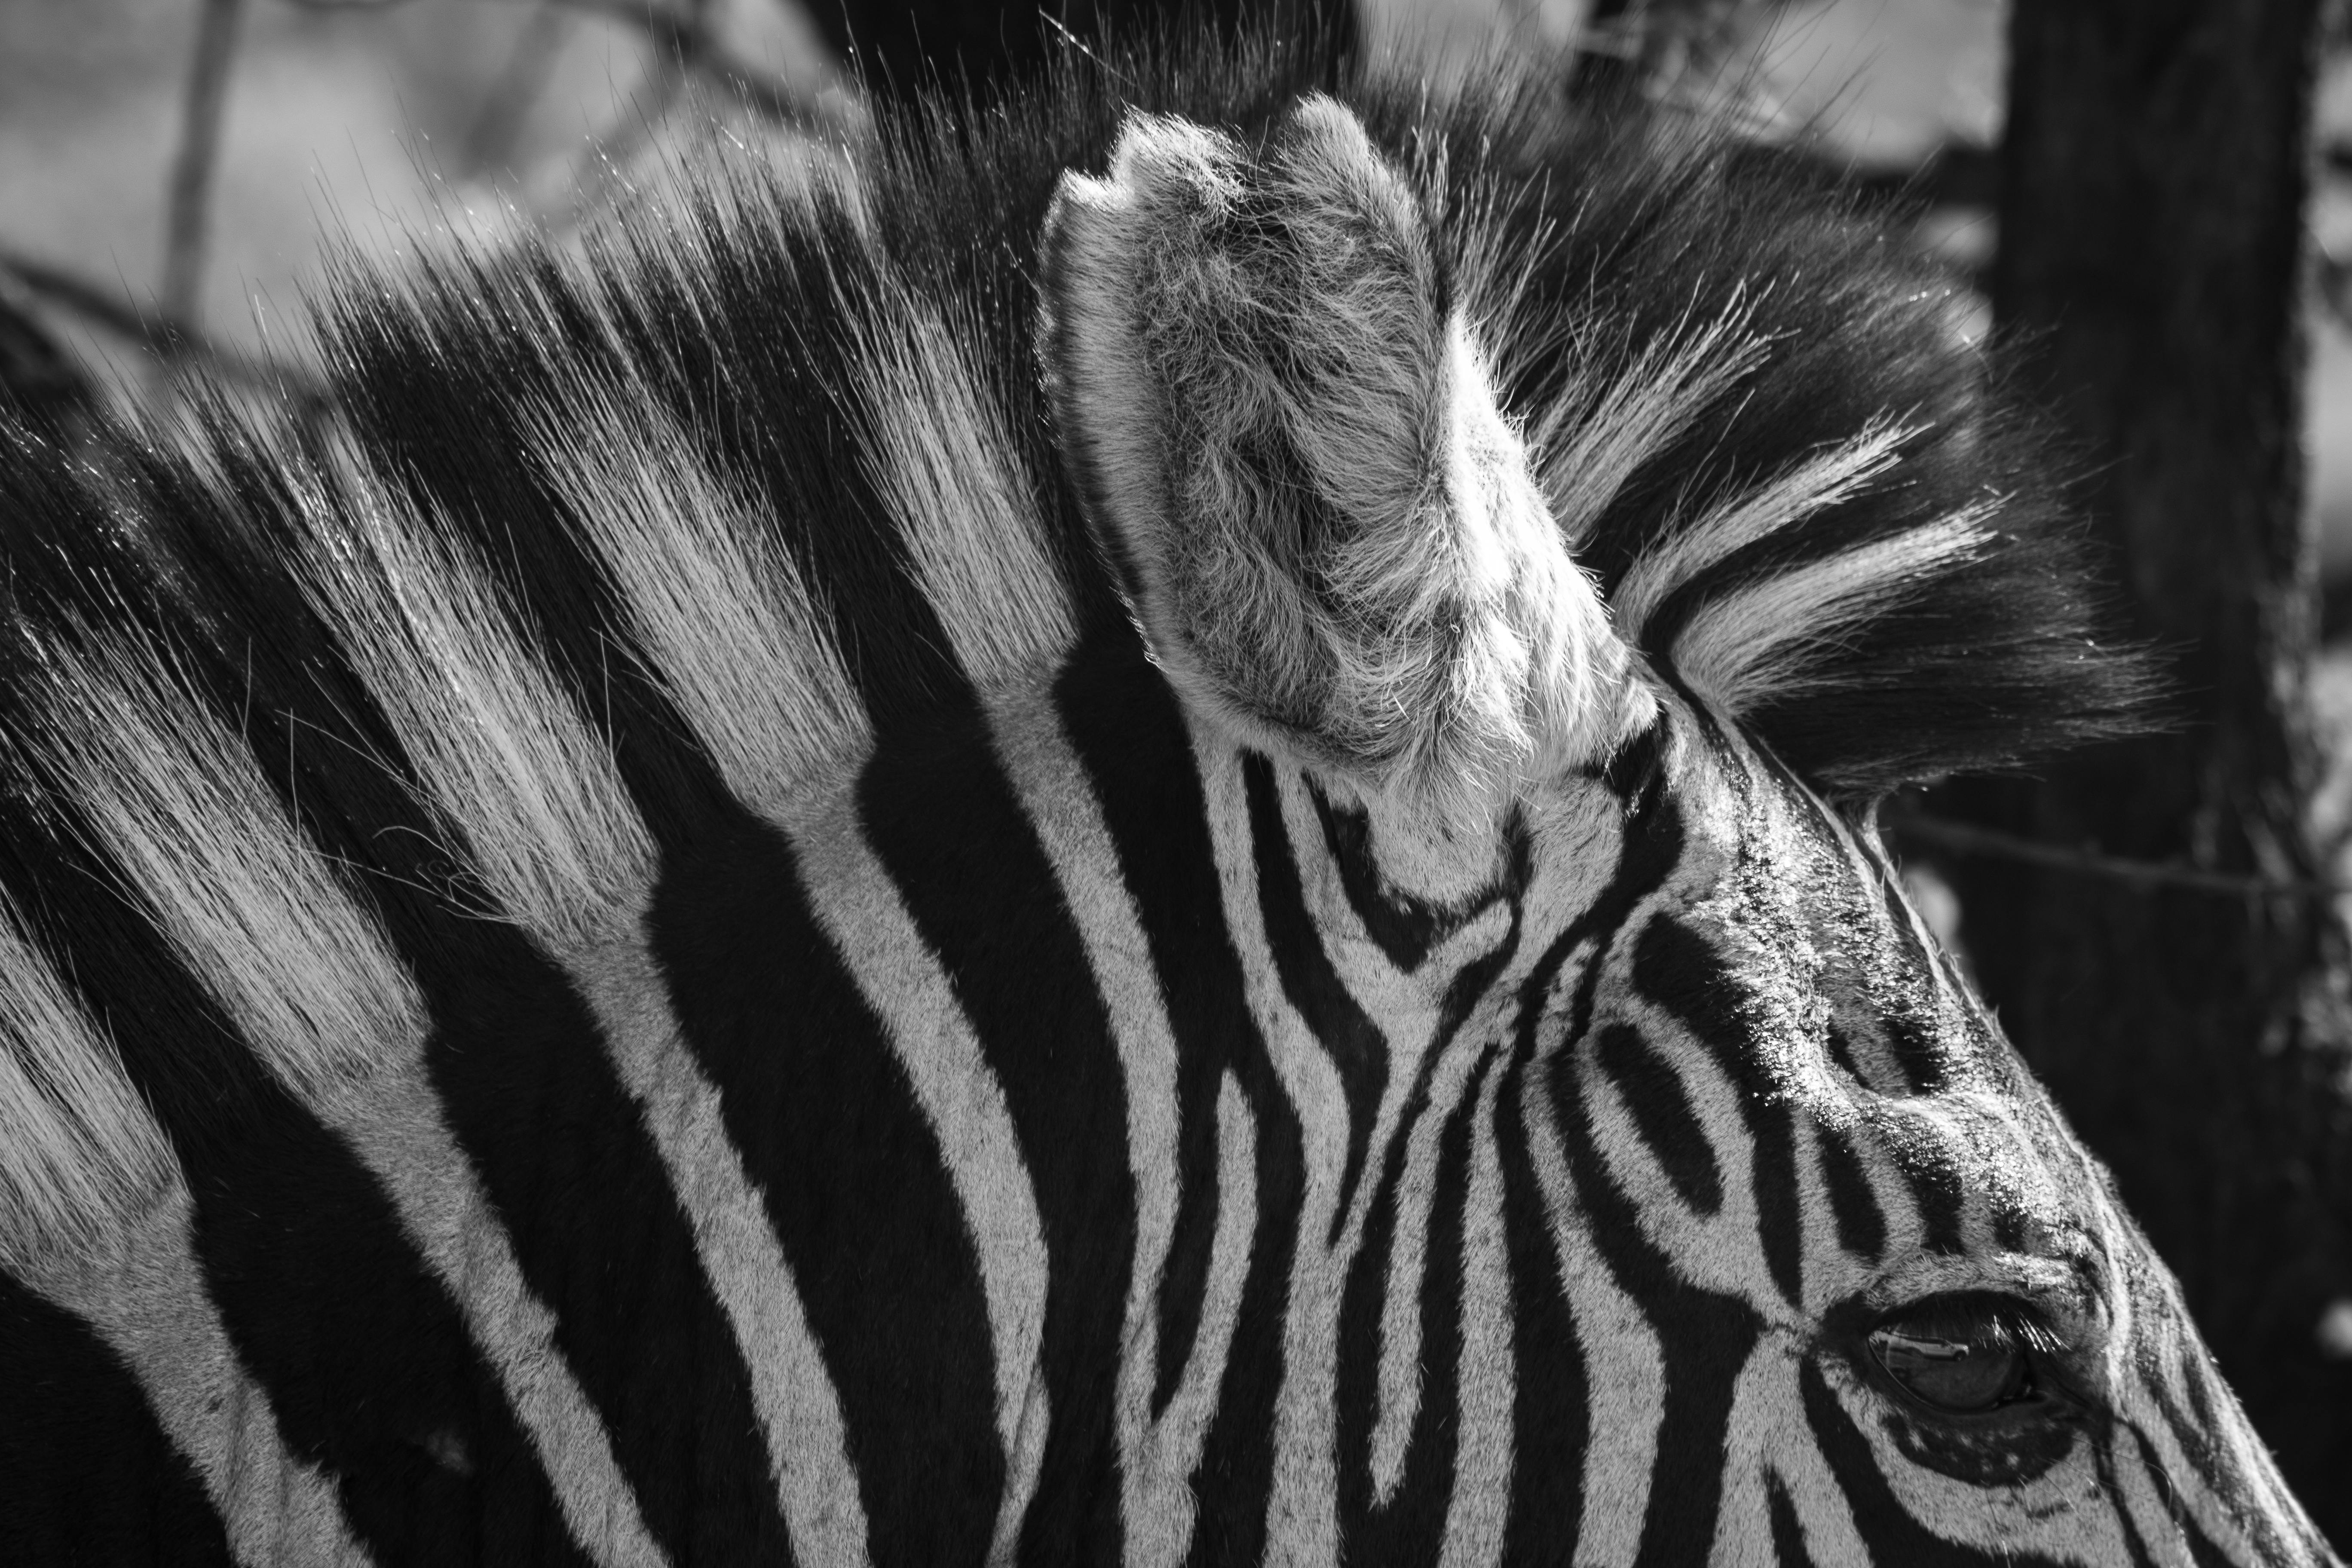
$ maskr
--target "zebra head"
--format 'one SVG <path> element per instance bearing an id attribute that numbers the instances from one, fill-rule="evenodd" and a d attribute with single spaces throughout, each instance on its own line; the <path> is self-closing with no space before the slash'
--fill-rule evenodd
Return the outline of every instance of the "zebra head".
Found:
<path id="1" fill-rule="evenodd" d="M 720 160 L 682 201 L 632 204 L 572 258 L 483 259 L 343 288 L 321 325 L 335 409 L 299 438 L 232 415 L 78 453 L 0 433 L 0 1560 L 42 1562 L 1048 1564 L 2330 1563 L 2210 1365 L 2169 1278 L 1904 898 L 1868 810 L 1885 790 L 2127 722 L 2135 667 L 2084 645 L 2059 507 L 1900 249 L 1660 110 L 1570 101 L 1542 79 L 1452 103 L 1265 41 L 1062 64 L 997 112 L 907 118 L 825 173 Z"/>
<path id="2" fill-rule="evenodd" d="M 1452 1444 L 1443 1537 L 1448 1561 L 2332 1563 L 2210 1363 L 2168 1272 L 1912 904 L 1873 826 L 1874 779 L 1792 767 L 1807 706 L 1833 702 L 1874 624 L 1965 585 L 2005 544 L 1991 500 L 1805 538 L 1900 464 L 1917 430 L 1879 422 L 1760 482 L 1675 497 L 1670 522 L 1611 564 L 1600 521 L 1630 468 L 1766 354 L 1735 305 L 1604 374 L 1506 375 L 1513 308 L 1451 249 L 1426 170 L 1400 170 L 1338 103 L 1310 97 L 1254 149 L 1181 119 L 1130 118 L 1102 176 L 1063 179 L 1044 242 L 1041 349 L 1065 454 L 1132 616 L 1180 704 L 1251 1016 L 1300 1120 L 1304 1191 L 1291 1257 L 1272 1512 L 1302 1543 L 1377 1550 L 1419 1486 L 1413 1442 Z M 1452 1405 L 1444 1438 L 1421 1423 L 1430 1402 Z"/>

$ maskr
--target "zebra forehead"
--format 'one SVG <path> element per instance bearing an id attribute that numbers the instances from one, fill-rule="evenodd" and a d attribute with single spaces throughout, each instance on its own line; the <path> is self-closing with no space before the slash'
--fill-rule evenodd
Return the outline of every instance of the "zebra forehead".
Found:
<path id="1" fill-rule="evenodd" d="M 1677 750 L 1671 803 L 1684 850 L 1651 910 L 1635 917 L 1621 959 L 1627 989 L 1655 1003 L 1666 999 L 1711 1029 L 1737 1038 L 1778 1089 L 1822 1102 L 1833 1117 L 1885 1115 L 1910 1143 L 1936 1143 L 1990 1172 L 2004 1149 L 2046 1166 L 2072 1143 L 2053 1109 L 1984 1010 L 1958 965 L 1909 900 L 1897 868 L 1868 823 L 1834 809 L 1803 781 L 1719 724 L 1706 723 L 1702 738 Z"/>

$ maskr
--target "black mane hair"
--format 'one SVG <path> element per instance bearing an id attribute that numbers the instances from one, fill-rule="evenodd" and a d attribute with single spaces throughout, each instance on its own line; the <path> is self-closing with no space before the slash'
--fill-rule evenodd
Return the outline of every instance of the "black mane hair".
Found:
<path id="1" fill-rule="evenodd" d="M 336 464 L 357 468 L 483 562 L 606 736 L 656 831 L 690 821 L 720 786 L 626 646 L 609 580 L 548 457 L 548 424 L 590 409 L 662 431 L 779 531 L 875 724 L 908 723 L 968 678 L 865 461 L 856 347 L 917 298 L 964 336 L 1077 623 L 1110 626 L 1123 615 L 1062 468 L 1034 359 L 1036 237 L 1061 172 L 1097 169 L 1130 110 L 1178 114 L 1255 137 L 1305 90 L 1328 89 L 1350 105 L 1423 195 L 1458 298 L 1494 360 L 1505 408 L 1528 430 L 1576 553 L 1661 675 L 1710 696 L 1808 779 L 1842 795 L 2017 763 L 2132 727 L 2148 686 L 2141 663 L 2097 644 L 2091 580 L 2032 423 L 2004 404 L 1984 354 L 1956 336 L 1953 284 L 1906 251 L 1895 221 L 1686 115 L 1625 94 L 1579 101 L 1539 68 L 1501 67 L 1457 95 L 1356 66 L 1342 49 L 1250 36 L 1225 45 L 1062 53 L 1038 80 L 984 100 L 887 105 L 848 174 L 792 180 L 746 160 L 722 161 L 685 200 L 633 203 L 573 259 L 533 248 L 424 265 L 400 279 L 350 263 L 321 310 L 333 430 L 296 438 L 216 406 L 185 437 L 142 429 L 69 451 L 23 429 L 0 436 L 0 511 L 15 629 L 0 710 L 20 703 L 28 629 L 134 624 L 170 650 L 191 691 L 231 716 L 309 822 L 348 814 L 336 850 L 404 881 L 432 874 L 381 864 L 384 824 L 405 821 L 397 748 L 289 566 L 310 512 L 348 505 Z M 1684 634 L 1742 595 L 1828 564 L 1820 627 L 1760 681 L 1710 685 Z M 1672 553 L 1697 522 L 1874 436 L 1883 448 L 1851 483 L 1792 482 L 1796 500 L 1718 549 Z M 1960 544 L 1920 556 L 1902 542 L 1948 518 L 1972 520 Z M 17 807 L 40 790 L 16 771 Z M 1649 562 L 1638 605 L 1621 601 Z"/>

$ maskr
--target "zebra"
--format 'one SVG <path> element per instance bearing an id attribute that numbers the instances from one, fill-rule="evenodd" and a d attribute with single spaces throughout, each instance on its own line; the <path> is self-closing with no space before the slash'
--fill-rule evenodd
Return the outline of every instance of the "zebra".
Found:
<path id="1" fill-rule="evenodd" d="M 7 602 L 0 694 L 0 1556 L 12 1563 L 2334 1563 L 2211 1365 L 2169 1276 L 1905 895 L 1873 812 L 1898 786 L 2131 729 L 2152 683 L 2102 624 L 2042 441 L 1965 338 L 1951 292 L 1858 212 L 1682 110 L 1562 93 L 1525 62 L 1452 96 L 1298 43 L 1261 37 L 1070 56 L 996 100 L 884 110 L 872 141 L 790 164 L 719 147 L 684 192 L 628 204 L 579 249 L 349 265 L 320 312 L 333 412 L 304 425 L 228 401 L 73 446 L 15 427 L 0 442 Z"/>

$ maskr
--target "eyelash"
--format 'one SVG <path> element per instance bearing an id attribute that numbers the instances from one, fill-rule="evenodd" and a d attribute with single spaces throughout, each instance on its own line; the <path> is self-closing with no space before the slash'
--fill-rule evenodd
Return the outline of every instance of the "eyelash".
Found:
<path id="1" fill-rule="evenodd" d="M 2047 1362 L 2063 1353 L 2064 1344 L 2032 1310 L 2013 1299 L 1985 1292 L 1965 1292 L 1916 1302 L 1880 1320 L 1864 1337 L 1877 1371 L 1911 1400 L 1944 1415 L 1980 1415 L 2026 1404 L 2051 1391 Z"/>

